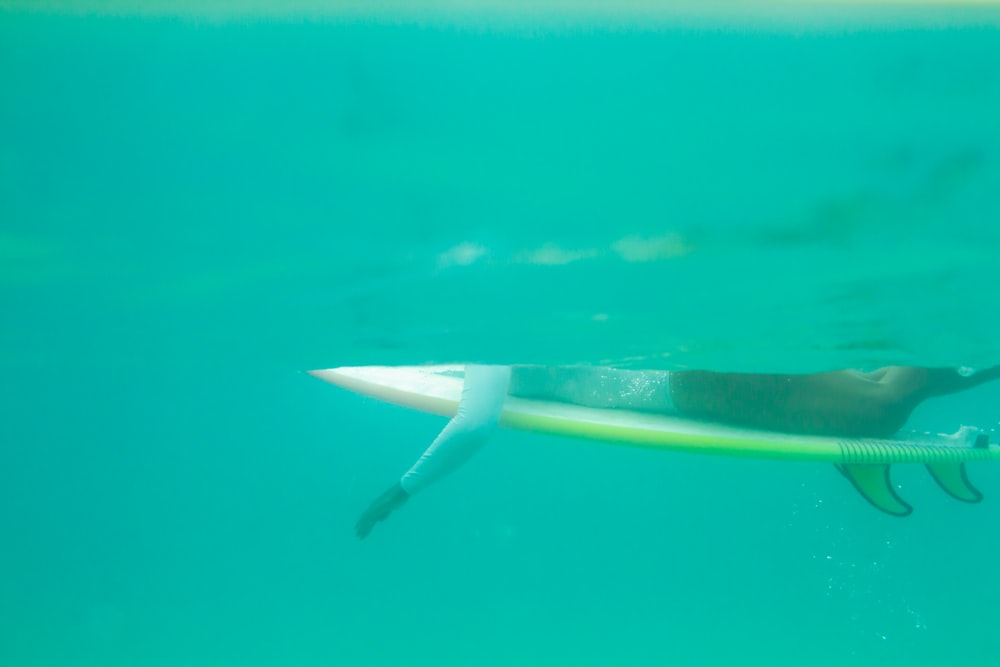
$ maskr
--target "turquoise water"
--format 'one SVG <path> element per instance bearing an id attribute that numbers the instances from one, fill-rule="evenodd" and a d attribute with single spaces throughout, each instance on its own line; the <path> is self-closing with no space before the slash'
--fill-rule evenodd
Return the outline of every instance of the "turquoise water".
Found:
<path id="1" fill-rule="evenodd" d="M 1000 22 L 987 10 L 802 21 L 628 20 L 388 20 L 385 16 L 207 17 L 0 11 L 0 664 L 8 665 L 730 665 L 829 664 L 992 665 L 998 575 L 993 567 L 1000 470 L 984 463 L 969 470 L 987 500 L 970 508 L 945 497 L 920 468 L 900 467 L 894 477 L 916 513 L 903 521 L 874 512 L 831 467 L 668 455 L 503 431 L 463 470 L 414 500 L 361 544 L 351 532 L 358 513 L 421 453 L 443 422 L 331 389 L 300 371 L 345 364 L 457 361 L 611 363 L 641 367 L 799 372 L 898 363 L 984 367 L 1000 363 L 994 252 L 1000 245 Z M 917 429 L 996 428 L 1000 386 L 922 405 L 911 421 Z"/>

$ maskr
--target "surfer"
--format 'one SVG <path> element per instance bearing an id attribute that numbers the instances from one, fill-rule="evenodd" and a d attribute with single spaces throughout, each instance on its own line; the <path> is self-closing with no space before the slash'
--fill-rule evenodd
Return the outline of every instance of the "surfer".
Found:
<path id="1" fill-rule="evenodd" d="M 724 373 L 705 371 L 643 371 L 581 366 L 498 366 L 468 365 L 458 411 L 416 463 L 391 488 L 374 500 L 356 523 L 356 533 L 361 539 L 416 493 L 454 470 L 478 451 L 496 427 L 507 395 L 564 402 L 593 407 L 670 414 L 761 430 L 845 437 L 889 437 L 903 426 L 914 409 L 926 399 L 963 391 L 1000 377 L 1000 366 L 974 373 L 946 368 L 886 367 L 868 373 L 852 370 L 794 375 Z"/>

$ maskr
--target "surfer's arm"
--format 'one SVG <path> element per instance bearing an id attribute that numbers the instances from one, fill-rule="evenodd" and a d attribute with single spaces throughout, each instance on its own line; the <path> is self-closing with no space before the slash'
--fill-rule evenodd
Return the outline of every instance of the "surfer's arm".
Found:
<path id="1" fill-rule="evenodd" d="M 400 480 L 400 485 L 406 493 L 412 495 L 449 474 L 473 456 L 487 440 L 497 426 L 509 387 L 511 371 L 509 366 L 489 366 L 471 365 L 466 367 L 463 389 L 457 412 L 420 458 Z"/>
<path id="2" fill-rule="evenodd" d="M 384 520 L 396 509 L 403 505 L 412 494 L 441 479 L 460 466 L 478 451 L 496 428 L 509 387 L 511 371 L 509 366 L 490 366 L 468 365 L 465 370 L 465 379 L 457 412 L 419 459 L 400 480 L 373 502 L 356 523 L 356 533 L 362 539 L 366 537 L 377 522 Z"/>

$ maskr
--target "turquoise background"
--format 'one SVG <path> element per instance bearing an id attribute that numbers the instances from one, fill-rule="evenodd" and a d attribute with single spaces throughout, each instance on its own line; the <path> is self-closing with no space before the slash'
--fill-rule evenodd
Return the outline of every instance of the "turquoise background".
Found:
<path id="1" fill-rule="evenodd" d="M 1000 472 L 986 463 L 969 468 L 987 500 L 970 508 L 945 497 L 921 468 L 900 466 L 893 476 L 916 513 L 903 521 L 872 510 L 830 466 L 680 456 L 503 431 L 460 472 L 419 496 L 360 544 L 351 532 L 358 513 L 421 453 L 444 422 L 340 392 L 301 372 L 339 364 L 510 361 L 796 372 L 897 363 L 984 366 L 998 364 L 995 264 L 1000 206 L 1000 35 L 987 11 L 945 24 L 895 25 L 890 18 L 810 27 L 540 23 L 536 26 L 336 18 L 228 19 L 0 13 L 0 665 L 585 665 L 826 664 L 993 665 L 998 576 L 993 566 Z M 910 424 L 919 429 L 996 428 L 999 386 L 921 406 Z"/>

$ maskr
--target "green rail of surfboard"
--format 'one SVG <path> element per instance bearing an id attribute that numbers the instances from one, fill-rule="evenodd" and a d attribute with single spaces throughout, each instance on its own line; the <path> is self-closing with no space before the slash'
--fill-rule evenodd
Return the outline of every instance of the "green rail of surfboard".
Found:
<path id="1" fill-rule="evenodd" d="M 929 444 L 925 441 L 900 439 L 839 439 L 827 438 L 777 439 L 779 434 L 765 434 L 761 437 L 738 437 L 727 434 L 725 441 L 710 434 L 675 433 L 623 428 L 619 426 L 574 421 L 541 415 L 512 413 L 507 410 L 501 418 L 500 425 L 507 428 L 600 441 L 615 444 L 702 454 L 842 464 L 903 464 L 956 463 L 1000 459 L 1000 446 L 988 444 L 981 439 L 979 446 Z"/>

